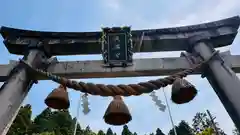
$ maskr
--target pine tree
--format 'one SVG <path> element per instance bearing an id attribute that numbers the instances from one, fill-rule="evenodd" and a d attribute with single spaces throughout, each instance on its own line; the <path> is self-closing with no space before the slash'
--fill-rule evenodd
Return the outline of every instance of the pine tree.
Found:
<path id="1" fill-rule="evenodd" d="M 77 123 L 76 134 L 77 135 L 82 135 L 83 131 L 82 130 L 79 123 Z M 73 130 L 75 127 L 75 123 L 76 125 L 77 118 L 75 118 L 77 117 L 73 118 Z"/>
<path id="2" fill-rule="evenodd" d="M 74 130 L 75 124 L 77 120 L 76 118 L 72 118 L 68 110 L 60 110 L 52 112 L 50 108 L 48 108 L 44 109 L 38 116 L 36 116 L 32 123 L 31 116 L 32 112 L 31 109 L 31 105 L 28 104 L 20 108 L 20 110 L 9 131 L 7 135 L 72 135 Z M 199 129 L 203 130 L 196 135 L 208 135 L 212 134 L 213 130 L 210 119 L 203 113 L 197 113 L 193 120 L 193 126 L 195 131 Z M 80 125 L 81 124 L 77 123 L 77 135 L 118 135 L 112 131 L 110 127 L 105 134 L 101 129 L 97 134 L 92 131 L 88 125 L 85 129 L 81 129 Z M 177 134 L 180 135 L 193 135 L 192 131 L 193 129 L 189 126 L 187 122 L 183 121 L 181 121 L 176 128 Z M 132 133 L 129 129 L 127 125 L 123 125 L 122 135 L 137 135 L 137 133 L 136 132 Z M 226 135 L 218 126 L 217 122 L 214 123 L 217 127 L 218 133 L 220 133 L 220 135 Z M 156 135 L 164 135 L 164 134 L 158 127 L 156 130 Z M 174 135 L 173 129 L 171 129 L 169 133 L 169 135 Z M 239 132 L 235 129 L 234 135 L 239 135 Z M 154 133 L 149 134 L 154 135 Z"/>
<path id="3" fill-rule="evenodd" d="M 98 130 L 100 131 L 96 134 L 99 135 L 105 135 L 105 134 L 103 130 Z"/>
<path id="4" fill-rule="evenodd" d="M 157 135 L 166 135 L 158 128 L 157 127 L 156 134 Z"/>
<path id="5" fill-rule="evenodd" d="M 182 120 L 178 125 L 179 126 L 175 126 L 176 131 L 178 135 L 194 135 L 193 132 L 193 130 L 186 121 Z M 176 135 L 174 133 L 174 129 L 172 129 L 169 131 L 169 135 Z"/>
<path id="6" fill-rule="evenodd" d="M 86 134 L 86 135 L 91 133 L 91 130 L 89 126 L 88 125 L 84 131 L 84 135 Z"/>
<path id="7" fill-rule="evenodd" d="M 52 116 L 52 112 L 50 108 L 47 108 L 45 109 L 37 116 L 35 118 L 32 125 L 30 130 L 29 132 L 33 134 L 34 133 L 52 132 L 53 132 L 53 127 L 55 126 L 53 122 L 50 120 Z"/>
<path id="8" fill-rule="evenodd" d="M 83 133 L 83 135 L 96 135 L 96 133 L 95 133 L 91 130 L 89 126 L 87 126 Z"/>
<path id="9" fill-rule="evenodd" d="M 111 128 L 107 128 L 109 129 L 107 130 L 106 135 L 113 135 L 113 130 L 112 132 Z"/>
<path id="10" fill-rule="evenodd" d="M 168 135 L 175 135 L 173 127 L 169 132 Z M 175 126 L 176 131 L 178 134 L 177 130 L 178 132 L 178 126 Z"/>
<path id="11" fill-rule="evenodd" d="M 81 135 L 83 132 L 81 128 L 79 122 L 77 125 L 76 135 Z"/>
<path id="12" fill-rule="evenodd" d="M 132 134 L 128 128 L 128 126 L 126 125 L 123 126 L 122 135 L 132 135 Z"/>
<path id="13" fill-rule="evenodd" d="M 21 107 L 16 117 L 7 134 L 8 135 L 23 135 L 27 134 L 28 130 L 32 123 L 31 118 L 32 112 L 31 107 L 32 106 L 28 104 L 26 105 Z"/>
<path id="14" fill-rule="evenodd" d="M 179 124 L 177 130 L 178 135 L 193 135 L 193 130 L 186 121 L 182 120 Z"/>
<path id="15" fill-rule="evenodd" d="M 60 133 L 64 135 L 72 135 L 73 133 L 73 128 L 74 130 L 73 125 L 75 124 L 68 110 L 61 110 L 53 112 L 52 117 L 50 121 L 52 122 L 54 126 L 54 130 L 57 135 L 58 132 L 58 134 Z"/>

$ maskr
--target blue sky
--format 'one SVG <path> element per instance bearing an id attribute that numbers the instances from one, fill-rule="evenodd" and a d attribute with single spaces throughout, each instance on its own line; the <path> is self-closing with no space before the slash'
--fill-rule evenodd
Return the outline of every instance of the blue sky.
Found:
<path id="1" fill-rule="evenodd" d="M 26 0 L 22 1 L 18 0 L 1 0 L 0 17 L 0 26 L 8 26 L 18 28 L 49 31 L 66 31 L 70 32 L 93 31 L 100 30 L 100 26 L 116 26 L 131 25 L 133 29 L 158 28 L 178 26 L 201 23 L 205 22 L 218 20 L 223 18 L 240 15 L 240 0 L 200 0 L 202 1 L 194 0 L 151 0 L 147 2 L 146 0 L 133 0 L 129 1 L 125 0 L 51 0 Z M 190 122 L 196 112 L 208 109 L 217 117 L 217 120 L 226 133 L 232 135 L 233 124 L 225 110 L 206 79 L 201 79 L 200 76 L 190 76 L 188 78 L 200 91 L 197 97 L 191 103 L 184 105 L 176 105 L 170 102 L 174 122 L 177 123 L 181 120 L 186 120 Z M 130 129 L 142 135 L 146 133 L 155 132 L 156 128 L 161 128 L 166 134 L 171 127 L 167 111 L 165 112 L 160 112 L 151 100 L 150 96 L 146 94 L 142 96 L 125 98 L 125 101 L 128 105 L 134 119 L 128 125 Z M 86 116 L 81 113 L 79 120 L 83 127 L 90 125 L 92 129 L 96 131 L 100 129 L 106 130 L 110 126 L 105 124 L 102 118 L 106 108 L 111 100 L 111 98 L 104 98 L 97 96 L 89 96 L 91 112 Z M 34 85 L 25 102 L 33 105 L 33 114 L 38 114 L 46 107 L 43 101 L 50 91 L 59 85 L 50 81 L 41 81 L 38 85 Z M 84 81 L 97 83 L 112 84 L 125 83 L 123 84 L 134 83 L 154 79 L 157 77 L 140 77 L 136 78 L 85 79 Z M 157 53 L 135 54 L 133 58 L 145 58 L 168 57 L 179 56 L 180 52 L 161 52 Z M 2 43 L 2 38 L 0 38 L 0 49 L 2 50 L 0 63 L 5 64 L 12 60 L 17 60 L 18 56 L 10 55 Z M 100 55 L 94 55 L 92 56 L 78 56 L 58 57 L 59 60 L 92 60 L 101 59 Z M 80 93 L 70 90 L 71 106 L 71 113 L 76 117 L 77 103 Z M 232 54 L 240 54 L 239 48 L 240 38 L 239 34 L 232 45 L 221 49 L 222 51 L 230 49 Z M 110 127 L 116 132 L 120 133 L 123 127 Z M 157 94 L 160 99 L 164 100 L 162 91 L 158 91 Z M 170 100 L 170 87 L 166 87 L 167 95 Z M 144 104 L 139 104 L 139 102 L 144 102 Z"/>

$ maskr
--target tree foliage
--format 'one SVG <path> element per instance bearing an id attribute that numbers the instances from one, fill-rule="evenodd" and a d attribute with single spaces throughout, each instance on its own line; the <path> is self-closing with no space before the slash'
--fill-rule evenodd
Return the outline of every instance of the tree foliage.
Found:
<path id="1" fill-rule="evenodd" d="M 193 135 L 193 130 L 186 121 L 182 120 L 179 124 L 177 129 L 177 133 L 180 135 Z"/>
<path id="2" fill-rule="evenodd" d="M 214 132 L 215 131 L 211 128 L 208 128 L 204 129 L 201 133 L 197 133 L 197 135 L 212 135 Z"/>
<path id="3" fill-rule="evenodd" d="M 32 123 L 31 118 L 32 112 L 31 105 L 27 104 L 27 105 L 21 107 L 18 114 L 17 115 L 14 121 L 9 130 L 8 135 L 25 135 L 27 133 L 28 129 Z"/>
<path id="4" fill-rule="evenodd" d="M 201 112 L 200 114 L 200 112 L 196 114 L 193 119 L 193 125 L 192 123 L 194 133 L 197 134 L 207 133 L 211 131 L 212 132 L 218 132 L 219 135 L 226 135 L 222 129 L 218 127 L 220 126 L 219 125 L 215 120 L 214 123 L 212 123 L 210 118 L 208 118 L 206 113 Z M 215 126 L 217 131 L 214 130 L 214 126 Z"/>
<path id="5" fill-rule="evenodd" d="M 53 132 L 53 128 L 54 124 L 53 121 L 50 120 L 52 116 L 52 112 L 50 108 L 48 108 L 44 109 L 38 116 L 37 115 L 33 121 L 33 123 L 30 127 L 31 132 L 30 130 L 28 133 L 30 134 L 37 133 L 52 132 Z"/>
<path id="6" fill-rule="evenodd" d="M 182 120 L 178 125 L 179 126 L 175 126 L 176 131 L 178 135 L 193 135 L 193 129 L 191 128 L 187 122 Z M 169 135 L 176 135 L 174 133 L 174 129 L 172 129 L 169 131 Z"/>
<path id="7" fill-rule="evenodd" d="M 62 110 L 54 111 L 49 108 L 45 108 L 42 112 L 33 119 L 32 119 L 32 110 L 31 105 L 27 104 L 27 105 L 21 107 L 19 112 L 12 124 L 7 135 L 73 135 L 75 126 L 77 121 L 76 135 L 118 135 L 111 130 L 111 127 L 106 130 L 102 129 L 97 132 L 91 130 L 90 126 L 87 126 L 85 129 L 81 128 L 80 123 L 78 123 L 76 118 L 72 118 L 68 110 Z M 193 118 L 192 127 L 185 121 L 183 120 L 175 127 L 178 135 L 211 135 L 214 131 L 211 124 L 210 120 L 205 113 L 199 113 Z M 124 125 L 122 131 L 121 135 L 139 135 L 135 132 L 130 131 L 127 125 Z M 147 134 L 145 135 L 165 135 L 161 129 L 157 128 L 155 132 Z M 225 135 L 225 133 L 221 130 L 216 122 L 217 129 L 220 135 Z M 173 129 L 171 129 L 167 135 L 174 135 Z M 234 129 L 234 135 L 240 135 L 238 130 Z"/>
<path id="8" fill-rule="evenodd" d="M 114 134 L 112 130 L 110 129 L 112 128 L 108 128 L 107 133 L 106 131 L 106 135 L 113 135 Z"/>
<path id="9" fill-rule="evenodd" d="M 39 133 L 35 134 L 35 133 L 32 135 L 57 135 L 53 132 L 42 132 L 44 133 Z"/>
<path id="10" fill-rule="evenodd" d="M 156 133 L 156 135 L 166 135 L 160 130 L 162 129 L 157 128 Z"/>
<path id="11" fill-rule="evenodd" d="M 103 130 L 99 130 L 97 134 L 98 135 L 105 135 L 104 131 Z"/>
<path id="12" fill-rule="evenodd" d="M 68 110 L 65 110 L 53 111 L 49 108 L 44 109 L 43 111 L 32 120 L 31 119 L 31 113 L 32 113 L 30 104 L 22 107 L 21 108 L 16 118 L 11 126 L 7 135 L 71 135 L 73 134 L 76 121 L 76 118 L 72 118 Z M 84 133 L 89 133 L 85 135 L 94 135 L 90 129 L 90 127 L 86 127 L 88 128 L 83 132 L 81 128 L 79 123 L 77 123 L 77 126 L 76 135 L 81 135 Z"/>
<path id="13" fill-rule="evenodd" d="M 233 135 L 240 135 L 240 134 L 239 130 L 235 127 L 233 130 Z"/>
<path id="14" fill-rule="evenodd" d="M 130 130 L 129 130 L 127 125 L 124 125 L 123 128 L 122 135 L 133 135 Z"/>

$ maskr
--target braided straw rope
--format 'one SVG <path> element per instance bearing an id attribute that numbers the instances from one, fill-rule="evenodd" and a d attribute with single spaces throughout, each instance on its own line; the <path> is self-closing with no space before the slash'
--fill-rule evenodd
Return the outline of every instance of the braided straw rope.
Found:
<path id="1" fill-rule="evenodd" d="M 200 63 L 195 65 L 190 68 L 174 74 L 164 78 L 162 78 L 155 80 L 151 80 L 147 82 L 141 82 L 137 84 L 130 84 L 126 85 L 122 84 L 116 85 L 108 85 L 100 84 L 86 83 L 79 81 L 79 82 L 62 77 L 54 75 L 52 73 L 44 71 L 40 69 L 34 69 L 27 63 L 24 60 L 20 59 L 20 62 L 24 64 L 31 71 L 46 77 L 50 80 L 68 87 L 78 91 L 80 91 L 84 93 L 88 93 L 93 95 L 108 96 L 114 96 L 119 95 L 123 96 L 140 95 L 144 93 L 149 93 L 153 91 L 153 90 L 157 90 L 163 87 L 165 87 L 172 84 L 176 79 L 177 78 L 181 78 L 185 77 L 200 68 L 211 60 L 218 52 L 219 51 L 215 51 L 210 58 Z"/>

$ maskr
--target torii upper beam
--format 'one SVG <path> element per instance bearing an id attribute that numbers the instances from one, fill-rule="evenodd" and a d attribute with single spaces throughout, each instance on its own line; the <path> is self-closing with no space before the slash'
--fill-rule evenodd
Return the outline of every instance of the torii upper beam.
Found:
<path id="1" fill-rule="evenodd" d="M 204 33 L 206 35 L 211 39 L 210 41 L 214 48 L 228 45 L 232 44 L 237 32 L 240 22 L 240 17 L 238 16 L 233 17 L 217 21 L 195 25 L 186 26 L 160 29 L 136 30 L 132 31 L 134 49 L 133 52 L 149 52 L 170 51 L 174 51 L 187 50 L 189 45 L 187 39 L 192 36 Z M 4 39 L 4 43 L 10 53 L 19 55 L 23 55 L 23 54 L 29 43 L 33 39 L 40 40 L 44 39 L 45 44 L 47 45 L 50 51 L 51 55 L 62 55 L 101 54 L 101 45 L 99 41 L 101 36 L 101 32 L 54 32 L 34 31 L 30 30 L 18 29 L 7 27 L 1 27 L 0 33 Z M 141 36 L 144 31 L 144 36 L 143 41 L 141 47 L 139 47 L 140 41 Z"/>

